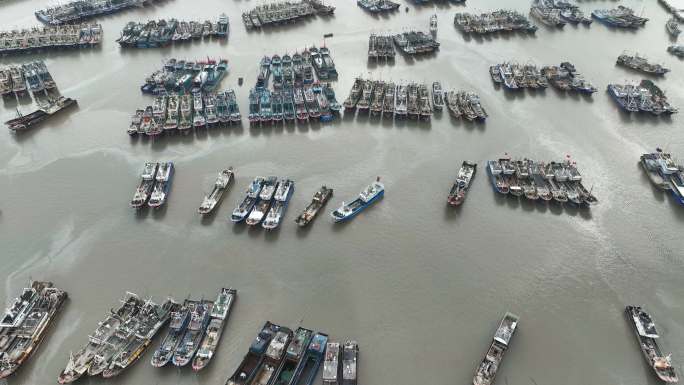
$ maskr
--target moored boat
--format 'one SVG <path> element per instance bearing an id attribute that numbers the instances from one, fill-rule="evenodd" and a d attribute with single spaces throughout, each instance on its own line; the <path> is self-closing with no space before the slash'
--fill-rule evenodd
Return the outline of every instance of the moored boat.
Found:
<path id="1" fill-rule="evenodd" d="M 657 341 L 660 337 L 658 333 L 652 318 L 642 307 L 629 305 L 625 309 L 626 316 L 633 327 L 640 347 L 647 362 L 652 368 L 659 379 L 664 382 L 669 383 L 674 383 L 678 382 L 678 376 L 671 362 L 671 355 L 664 356 L 661 351 Z"/>
<path id="2" fill-rule="evenodd" d="M 339 360 L 341 351 L 339 342 L 328 342 L 326 346 L 325 357 L 323 364 L 323 370 L 322 377 L 324 385 L 337 385 L 339 381 Z"/>
<path id="3" fill-rule="evenodd" d="M 378 177 L 375 182 L 370 185 L 360 193 L 359 197 L 348 204 L 343 203 L 339 208 L 331 213 L 334 222 L 340 222 L 352 219 L 352 218 L 365 209 L 384 196 L 384 185 L 380 182 L 380 178 Z"/>
<path id="4" fill-rule="evenodd" d="M 662 167 L 663 161 L 663 154 L 659 147 L 655 153 L 645 154 L 641 155 L 640 159 L 640 163 L 650 181 L 658 188 L 664 190 L 670 190 L 671 186 L 666 177 L 669 177 L 672 172 L 676 171 L 676 169 L 669 173 L 668 166 Z"/>
<path id="5" fill-rule="evenodd" d="M 177 367 L 183 367 L 190 363 L 196 352 L 204 335 L 210 320 L 210 314 L 213 307 L 213 302 L 204 300 L 199 301 L 187 301 L 186 304 L 191 309 L 190 320 L 184 334 L 174 352 L 172 359 L 172 363 Z"/>
<path id="6" fill-rule="evenodd" d="M 211 213 L 221 201 L 224 195 L 224 193 L 234 179 L 234 172 L 231 166 L 227 169 L 225 169 L 220 172 L 214 184 L 213 189 L 209 194 L 205 196 L 198 210 L 199 214 L 205 215 Z"/>
<path id="7" fill-rule="evenodd" d="M 280 181 L 273 198 L 273 202 L 262 224 L 263 228 L 270 230 L 277 228 L 280 224 L 287 208 L 290 200 L 294 192 L 295 187 L 293 181 L 289 179 L 285 179 Z"/>
<path id="8" fill-rule="evenodd" d="M 457 178 L 450 191 L 447 199 L 447 203 L 452 206 L 459 206 L 464 201 L 472 180 L 475 175 L 477 167 L 477 164 L 469 161 L 463 161 L 462 165 L 459 171 Z"/>
<path id="9" fill-rule="evenodd" d="M 140 208 L 147 203 L 155 183 L 155 178 L 157 171 L 159 167 L 159 163 L 149 162 L 145 164 L 144 169 L 141 175 L 141 181 L 135 192 L 134 196 L 131 202 L 131 206 L 135 208 Z"/>
<path id="10" fill-rule="evenodd" d="M 263 185 L 259 194 L 259 198 L 246 219 L 245 223 L 251 226 L 260 224 L 268 212 L 278 185 L 278 179 L 274 176 L 270 176 L 264 180 Z"/>
<path id="11" fill-rule="evenodd" d="M 224 385 L 246 385 L 250 383 L 254 377 L 257 368 L 261 366 L 265 353 L 278 329 L 277 326 L 268 321 L 264 325 L 259 333 L 250 346 L 248 352 L 244 357 L 242 361 L 231 376 Z"/>
<path id="12" fill-rule="evenodd" d="M 207 327 L 192 364 L 192 370 L 198 371 L 204 368 L 214 356 L 231 310 L 233 304 L 237 295 L 237 290 L 230 288 L 222 288 L 217 298 L 212 307 L 210 315 L 211 319 Z"/>
<path id="13" fill-rule="evenodd" d="M 272 380 L 276 378 L 277 374 L 276 372 L 280 365 L 285 355 L 286 350 L 293 336 L 293 333 L 288 327 L 276 326 L 277 330 L 264 355 L 264 358 L 261 364 L 257 369 L 252 382 L 251 385 L 266 385 L 270 384 Z"/>
<path id="14" fill-rule="evenodd" d="M 152 366 L 157 367 L 163 367 L 171 361 L 176 349 L 180 343 L 190 320 L 190 310 L 187 305 L 188 301 L 186 300 L 182 307 L 171 313 L 170 318 L 169 330 L 154 353 L 151 362 Z"/>
<path id="15" fill-rule="evenodd" d="M 501 165 L 498 161 L 492 160 L 487 161 L 487 172 L 490 178 L 490 181 L 495 191 L 502 194 L 509 194 L 509 186 L 506 180 L 503 176 L 503 170 Z"/>
<path id="16" fill-rule="evenodd" d="M 516 329 L 519 319 L 516 315 L 507 312 L 501 322 L 495 333 L 493 340 L 484 358 L 478 367 L 475 375 L 473 379 L 473 385 L 492 385 L 504 355 L 508 348 L 512 337 Z"/>
<path id="17" fill-rule="evenodd" d="M 358 343 L 355 341 L 346 341 L 343 346 L 342 355 L 342 380 L 341 385 L 357 385 L 357 376 L 358 356 L 359 352 Z"/>
<path id="18" fill-rule="evenodd" d="M 307 348 L 306 353 L 296 370 L 290 385 L 313 385 L 320 367 L 321 362 L 323 361 L 328 339 L 328 335 L 324 333 L 318 332 L 312 338 Z"/>
<path id="19" fill-rule="evenodd" d="M 313 334 L 311 330 L 299 327 L 295 332 L 291 342 L 288 347 L 284 358 L 281 365 L 278 369 L 272 385 L 291 385 L 295 384 L 299 376 L 296 376 L 298 368 L 302 362 L 308 346 Z"/>
<path id="20" fill-rule="evenodd" d="M 324 185 L 314 194 L 312 201 L 304 210 L 295 220 L 298 226 L 303 227 L 311 223 L 316 216 L 318 212 L 327 202 L 331 198 L 333 194 L 333 189 L 329 188 Z"/>
<path id="21" fill-rule="evenodd" d="M 168 198 L 174 173 L 174 166 L 173 162 L 167 162 L 163 163 L 160 163 L 159 168 L 155 176 L 156 181 L 148 202 L 148 205 L 152 208 L 157 208 L 163 205 Z"/>
<path id="22" fill-rule="evenodd" d="M 244 220 L 249 214 L 259 198 L 259 194 L 261 190 L 265 180 L 263 177 L 256 177 L 250 184 L 247 190 L 245 198 L 241 202 L 233 211 L 231 217 L 231 221 L 236 223 Z"/>

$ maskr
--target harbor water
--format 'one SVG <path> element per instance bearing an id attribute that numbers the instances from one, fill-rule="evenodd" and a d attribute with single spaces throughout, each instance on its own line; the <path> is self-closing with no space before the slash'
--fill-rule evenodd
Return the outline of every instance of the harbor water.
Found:
<path id="1" fill-rule="evenodd" d="M 43 58 L 63 95 L 77 99 L 78 106 L 21 135 L 0 130 L 0 282 L 0 296 L 7 304 L 30 279 L 50 280 L 69 293 L 69 301 L 42 346 L 7 384 L 51 384 L 109 310 L 128 291 L 156 299 L 213 298 L 222 285 L 238 288 L 238 298 L 214 360 L 203 372 L 151 367 L 149 362 L 158 337 L 140 362 L 115 379 L 80 379 L 86 384 L 222 384 L 238 365 L 261 325 L 267 320 L 292 327 L 300 325 L 327 333 L 335 340 L 356 339 L 360 346 L 359 380 L 363 385 L 468 384 L 489 344 L 495 329 L 506 310 L 520 315 L 520 324 L 497 377 L 498 384 L 519 385 L 641 385 L 658 383 L 645 362 L 623 312 L 626 304 L 642 304 L 653 315 L 662 337 L 661 348 L 670 353 L 680 375 L 684 374 L 684 237 L 684 207 L 653 187 L 638 164 L 639 156 L 659 146 L 679 157 L 684 156 L 683 116 L 656 117 L 623 113 L 605 91 L 607 84 L 653 79 L 667 94 L 673 105 L 684 111 L 684 64 L 665 50 L 672 43 L 664 27 L 669 15 L 656 1 L 620 1 L 651 20 L 637 30 L 615 30 L 599 23 L 553 29 L 540 24 L 537 33 L 466 37 L 452 25 L 455 12 L 483 12 L 505 6 L 529 14 L 529 0 L 468 0 L 467 5 L 414 5 L 405 1 L 398 12 L 373 17 L 351 1 L 336 0 L 334 17 L 315 17 L 293 25 L 247 33 L 239 16 L 258 2 L 242 0 L 170 0 L 96 19 L 103 25 L 103 43 L 98 48 L 1 57 L 2 66 Z M 452 120 L 446 111 L 428 123 L 381 121 L 347 115 L 330 123 L 248 127 L 248 89 L 255 83 L 261 56 L 295 52 L 313 44 L 329 46 L 340 76 L 333 86 L 342 102 L 357 76 L 396 81 L 442 82 L 444 88 L 477 92 L 490 116 L 484 125 Z M 189 136 L 162 136 L 154 141 L 130 138 L 126 133 L 132 112 L 153 102 L 138 90 L 144 79 L 170 57 L 194 60 L 208 57 L 229 59 L 230 71 L 220 87 L 236 89 L 244 121 L 241 127 L 203 129 Z M 504 155 L 559 161 L 570 155 L 600 203 L 590 210 L 531 203 L 495 194 L 486 176 L 484 162 Z M 222 11 L 230 17 L 230 37 L 225 41 L 210 39 L 160 49 L 122 50 L 115 41 L 126 22 L 173 17 L 184 20 L 215 20 Z M 488 66 L 510 60 L 542 66 L 569 61 L 600 90 L 590 98 L 548 89 L 512 93 L 493 87 Z M 293 178 L 297 187 L 282 227 L 272 232 L 230 223 L 228 217 L 253 177 L 275 175 Z M 428 29 L 430 16 L 437 13 L 439 52 L 411 59 L 398 54 L 394 64 L 367 63 L 368 34 Z M 144 163 L 172 160 L 177 169 L 166 208 L 137 213 L 128 206 Z M 333 224 L 328 213 L 354 197 L 379 175 L 386 186 L 385 198 L 346 224 Z M 0 3 L 0 27 L 4 30 L 37 25 L 33 12 L 50 1 L 11 0 Z M 201 219 L 196 210 L 221 169 L 234 166 L 237 178 L 214 216 Z M 471 190 L 462 208 L 447 208 L 446 196 L 463 160 L 477 161 L 479 167 Z M 672 69 L 665 77 L 652 78 L 614 64 L 623 50 L 635 51 Z M 322 184 L 334 188 L 334 196 L 310 228 L 300 229 L 292 222 Z M 2 122 L 16 116 L 16 102 L 6 101 L 0 110 Z M 586 14 L 617 2 L 579 2 Z M 18 107 L 27 113 L 31 106 L 23 100 Z"/>

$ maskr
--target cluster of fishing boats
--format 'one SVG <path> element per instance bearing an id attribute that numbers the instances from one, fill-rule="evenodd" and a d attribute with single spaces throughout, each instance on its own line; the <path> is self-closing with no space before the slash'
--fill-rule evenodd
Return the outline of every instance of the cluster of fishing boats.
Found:
<path id="1" fill-rule="evenodd" d="M 670 191 L 675 200 L 684 206 L 684 166 L 675 162 L 670 153 L 665 153 L 658 147 L 655 152 L 641 155 L 640 160 L 642 167 L 653 184 L 658 188 L 665 191 Z"/>
<path id="2" fill-rule="evenodd" d="M 599 202 L 590 190 L 586 189 L 582 182 L 582 177 L 577 169 L 576 164 L 569 159 L 559 162 L 552 161 L 547 163 L 542 161 L 536 161 L 528 159 L 518 160 L 512 160 L 508 155 L 497 160 L 487 160 L 487 172 L 494 190 L 498 193 L 515 197 L 524 197 L 532 201 L 555 201 L 559 203 L 568 203 L 580 206 L 592 206 Z"/>
<path id="3" fill-rule="evenodd" d="M 577 71 L 575 66 L 569 62 L 561 62 L 559 66 L 546 66 L 542 67 L 540 73 L 547 78 L 549 84 L 560 90 L 567 91 L 574 91 L 586 94 L 592 94 L 598 90 L 592 83 L 587 80 Z"/>
<path id="4" fill-rule="evenodd" d="M 264 229 L 271 230 L 276 228 L 281 224 L 295 189 L 295 184 L 293 180 L 286 178 L 280 180 L 275 176 L 271 176 L 266 178 L 260 177 L 256 177 L 250 184 L 247 190 L 245 197 L 233 211 L 231 218 L 232 222 L 237 223 L 245 221 L 248 225 L 253 226 L 261 225 Z"/>
<path id="5" fill-rule="evenodd" d="M 167 46 L 172 43 L 181 42 L 185 42 L 202 38 L 216 37 L 219 38 L 227 38 L 229 31 L 229 22 L 227 14 L 221 14 L 217 21 L 213 22 L 209 20 L 203 22 L 191 21 L 179 21 L 175 19 L 166 20 L 162 19 L 158 21 L 152 20 L 145 23 L 130 22 L 126 25 L 117 41 L 122 47 L 145 48 L 154 48 Z"/>
<path id="6" fill-rule="evenodd" d="M 488 116 L 488 115 L 485 109 L 481 104 L 479 96 L 473 92 L 461 91 L 452 91 L 445 91 L 442 93 L 443 103 L 445 103 L 450 115 L 455 118 L 463 118 L 469 121 L 473 121 L 484 122 Z M 433 83 L 433 106 L 440 106 L 439 89 L 440 91 L 442 86 L 437 83 Z M 438 111 L 440 107 L 435 107 Z"/>
<path id="7" fill-rule="evenodd" d="M 100 24 L 70 24 L 58 26 L 35 27 L 28 29 L 5 31 L 0 32 L 0 55 L 41 50 L 72 48 L 80 48 L 91 47 L 100 44 L 102 37 L 102 29 Z"/>
<path id="8" fill-rule="evenodd" d="M 430 53 L 439 49 L 440 43 L 438 43 L 433 35 L 419 31 L 408 31 L 393 35 L 394 42 L 399 50 L 408 55 L 413 55 Z"/>
<path id="9" fill-rule="evenodd" d="M 215 354 L 227 320 L 237 296 L 237 290 L 230 288 L 222 288 L 219 292 L 215 301 L 207 300 L 194 300 L 186 299 L 181 306 L 177 306 L 169 313 L 169 330 L 154 353 L 150 363 L 155 367 L 162 367 L 171 362 L 175 367 L 184 367 L 192 362 L 192 370 L 198 371 L 206 367 Z"/>
<path id="10" fill-rule="evenodd" d="M 675 44 L 668 47 L 667 50 L 670 53 L 678 57 L 684 57 L 684 45 L 679 45 Z"/>
<path id="11" fill-rule="evenodd" d="M 155 97 L 153 104 L 143 109 L 138 109 L 132 116 L 127 132 L 130 136 L 141 135 L 155 137 L 163 133 L 179 132 L 185 134 L 191 133 L 191 129 L 224 126 L 230 124 L 241 124 L 242 119 L 234 90 L 229 89 L 222 92 L 194 92 L 190 94 L 177 93 Z"/>
<path id="12" fill-rule="evenodd" d="M 35 12 L 35 16 L 42 22 L 51 25 L 72 24 L 83 20 L 102 15 L 115 13 L 128 8 L 144 6 L 156 0 L 74 0 L 65 3 L 49 7 Z"/>
<path id="13" fill-rule="evenodd" d="M 0 94 L 3 97 L 10 97 L 21 98 L 29 95 L 29 91 L 34 95 L 52 90 L 56 90 L 57 86 L 54 80 L 43 61 L 38 61 L 25 63 L 20 66 L 12 66 L 4 68 L 0 68 Z"/>
<path id="14" fill-rule="evenodd" d="M 382 59 L 389 60 L 393 60 L 396 55 L 394 44 L 394 40 L 392 36 L 386 35 L 370 34 L 369 39 L 368 58 L 376 60 Z"/>
<path id="15" fill-rule="evenodd" d="M 638 85 L 630 84 L 608 84 L 607 91 L 621 109 L 630 112 L 647 112 L 654 115 L 671 114 L 678 112 L 676 108 L 670 104 L 666 95 L 659 87 L 649 80 L 642 80 Z"/>
<path id="16" fill-rule="evenodd" d="M 277 25 L 292 23 L 296 22 L 304 18 L 316 15 L 329 15 L 334 13 L 335 7 L 326 5 L 320 0 L 302 0 L 298 1 L 280 1 L 259 5 L 248 12 L 242 13 L 242 19 L 245 26 L 248 30 Z"/>
<path id="17" fill-rule="evenodd" d="M 547 88 L 549 83 L 545 75 L 544 76 L 536 65 L 530 63 L 522 65 L 514 62 L 503 62 L 505 63 L 490 66 L 490 75 L 495 84 L 502 84 L 506 89 L 515 90 L 526 88 L 537 89 L 542 88 Z"/>
<path id="18" fill-rule="evenodd" d="M 37 349 L 50 329 L 67 298 L 67 293 L 57 288 L 50 282 L 33 281 L 10 305 L 0 319 L 0 379 L 7 378 L 18 370 L 31 356 Z"/>
<path id="19" fill-rule="evenodd" d="M 660 64 L 655 64 L 648 61 L 648 59 L 636 53 L 632 55 L 625 53 L 622 54 L 617 57 L 617 64 L 646 73 L 651 74 L 659 75 L 663 75 L 671 71 L 670 69 Z"/>
<path id="20" fill-rule="evenodd" d="M 530 13 L 542 22 L 547 25 L 555 27 L 562 27 L 568 23 L 575 24 L 591 24 L 593 19 L 586 17 L 579 7 L 567 1 L 559 0 L 533 0 Z"/>
<path id="21" fill-rule="evenodd" d="M 172 161 L 159 163 L 151 162 L 145 163 L 141 176 L 141 180 L 130 203 L 132 207 L 139 210 L 146 205 L 152 208 L 159 208 L 167 201 L 173 179 L 175 168 Z"/>
<path id="22" fill-rule="evenodd" d="M 631 8 L 620 5 L 616 8 L 612 9 L 604 9 L 594 10 L 592 13 L 592 17 L 609 26 L 623 28 L 637 28 L 643 26 L 649 19 L 635 15 L 633 10 Z"/>
<path id="23" fill-rule="evenodd" d="M 368 113 L 373 116 L 390 119 L 395 118 L 405 118 L 430 120 L 434 110 L 431 96 L 427 85 L 413 82 L 406 84 L 396 84 L 390 81 L 373 80 L 360 78 L 356 78 L 348 96 L 343 103 L 346 113 L 353 113 L 357 110 L 361 113 Z M 444 103 L 435 107 L 438 109 L 443 107 Z"/>
<path id="24" fill-rule="evenodd" d="M 225 385 L 313 385 L 318 380 L 318 373 L 322 363 L 322 384 L 327 385 L 339 384 L 350 385 L 356 385 L 359 349 L 357 342 L 349 340 L 342 344 L 331 341 L 326 333 L 319 332 L 315 333 L 311 330 L 299 326 L 294 332 L 288 327 L 277 325 L 267 321 L 261 329 L 251 344 L 247 353 L 232 375 L 226 381 Z"/>
<path id="25" fill-rule="evenodd" d="M 121 301 L 121 306 L 108 312 L 105 318 L 88 338 L 88 343 L 78 351 L 70 354 L 67 364 L 58 377 L 58 383 L 63 384 L 71 383 L 84 376 L 101 376 L 105 378 L 115 377 L 132 365 L 142 356 L 154 337 L 168 321 L 172 313 L 178 310 L 179 306 L 173 299 L 168 299 L 162 304 L 157 304 L 150 299 L 145 301 L 132 293 L 127 293 Z"/>
<path id="26" fill-rule="evenodd" d="M 399 9 L 400 4 L 389 0 L 357 0 L 357 5 L 363 9 L 371 13 L 379 13 L 395 11 Z"/>
<path id="27" fill-rule="evenodd" d="M 166 60 L 162 69 L 155 71 L 145 79 L 145 83 L 140 88 L 143 93 L 158 95 L 163 95 L 174 92 L 184 93 L 193 92 L 207 92 L 215 90 L 228 71 L 228 61 L 224 59 L 216 60 L 210 58 L 195 61 L 172 58 Z"/>
<path id="28" fill-rule="evenodd" d="M 520 31 L 532 33 L 536 32 L 537 27 L 530 22 L 529 19 L 519 12 L 511 10 L 498 10 L 493 12 L 479 14 L 481 15 L 466 13 L 456 13 L 454 20 L 455 25 L 464 33 L 486 34 L 498 32 L 505 32 Z"/>

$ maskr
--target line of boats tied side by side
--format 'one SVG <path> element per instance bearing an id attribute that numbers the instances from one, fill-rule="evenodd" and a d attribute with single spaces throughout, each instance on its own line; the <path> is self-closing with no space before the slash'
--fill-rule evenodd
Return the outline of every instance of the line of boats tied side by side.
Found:
<path id="1" fill-rule="evenodd" d="M 670 191 L 674 199 L 680 204 L 684 205 L 684 165 L 676 163 L 670 153 L 663 152 L 660 148 L 656 148 L 656 152 L 641 155 L 640 159 L 640 163 L 650 181 L 659 189 L 665 191 Z"/>
<path id="2" fill-rule="evenodd" d="M 115 377 L 133 365 L 143 356 L 155 337 L 168 323 L 168 330 L 155 350 L 150 362 L 155 367 L 161 367 L 171 363 L 179 368 L 192 364 L 192 370 L 199 371 L 206 367 L 214 357 L 237 298 L 237 289 L 221 288 L 215 301 L 186 299 L 182 304 L 170 298 L 161 304 L 142 299 L 132 293 L 127 293 L 116 310 L 111 309 L 88 338 L 88 343 L 75 353 L 70 353 L 67 364 L 58 377 L 58 382 L 62 384 L 73 382 L 84 376 Z M 322 364 L 322 384 L 357 385 L 359 348 L 357 341 L 349 340 L 342 344 L 330 340 L 328 334 L 300 327 L 295 330 L 267 321 L 259 331 L 239 365 L 226 381 L 225 385 L 313 385 Z M 55 322 L 68 296 L 66 292 L 53 286 L 51 282 L 32 281 L 8 307 L 0 320 L 0 380 L 9 377 L 25 364 L 37 349 Z M 651 315 L 640 306 L 629 305 L 624 308 L 627 321 L 632 327 L 645 360 L 659 379 L 667 383 L 678 383 L 678 376 L 669 355 L 664 355 L 658 343 L 660 336 Z M 519 316 L 507 311 L 495 332 L 491 343 L 473 377 L 473 385 L 492 385 L 519 323 Z"/>
<path id="3" fill-rule="evenodd" d="M 632 84 L 609 84 L 607 87 L 607 92 L 622 110 L 629 112 L 641 112 L 650 113 L 654 115 L 659 115 L 663 114 L 668 115 L 679 112 L 676 108 L 670 104 L 666 95 L 657 85 L 650 80 L 643 79 L 638 85 Z"/>
<path id="4" fill-rule="evenodd" d="M 169 195 L 175 171 L 175 167 L 173 162 L 163 162 L 159 163 L 153 162 L 147 162 L 144 166 L 141 176 L 141 180 L 130 203 L 131 207 L 138 209 L 148 206 L 152 208 L 158 208 L 165 204 Z"/>
<path id="5" fill-rule="evenodd" d="M 207 38 L 214 37 L 224 39 L 228 37 L 229 31 L 229 20 L 227 15 L 224 13 L 219 16 L 218 20 L 214 22 L 207 20 L 203 22 L 193 21 L 179 21 L 175 19 L 164 20 L 163 18 L 158 21 L 152 20 L 145 23 L 138 23 L 131 21 L 126 25 L 117 41 L 122 47 L 137 48 L 155 48 L 168 46 L 172 43 L 186 42 L 203 38 Z"/>
<path id="6" fill-rule="evenodd" d="M 117 310 L 111 310 L 88 339 L 88 343 L 75 353 L 71 353 L 65 367 L 58 377 L 58 383 L 63 384 L 71 383 L 84 376 L 99 376 L 110 378 L 117 376 L 137 362 L 142 357 L 154 339 L 168 323 L 168 330 L 153 355 L 151 361 L 152 366 L 161 367 L 169 363 L 183 368 L 192 362 L 192 370 L 198 371 L 206 367 L 215 354 L 233 305 L 237 297 L 237 290 L 230 288 L 221 288 L 215 301 L 187 299 L 181 304 L 170 298 L 160 305 L 150 299 L 144 300 L 132 293 L 127 293 Z"/>
<path id="7" fill-rule="evenodd" d="M 34 100 L 38 107 L 36 110 L 24 115 L 17 109 L 17 117 L 4 122 L 12 132 L 23 131 L 45 120 L 68 107 L 75 105 L 76 100 L 61 96 L 55 81 L 43 61 L 26 62 L 20 66 L 12 66 L 0 69 L 0 93 L 4 99 L 9 98 L 21 99 L 26 98 L 33 94 Z"/>
<path id="8" fill-rule="evenodd" d="M 297 120 L 301 122 L 312 120 L 329 121 L 334 119 L 341 109 L 340 105 L 330 84 L 321 84 L 321 81 L 337 80 L 338 74 L 329 49 L 325 46 L 319 48 L 315 47 L 305 48 L 302 53 L 296 52 L 292 55 L 287 53 L 283 55 L 264 56 L 260 63 L 259 70 L 254 88 L 250 89 L 249 98 L 249 121 L 252 125 L 276 122 L 293 122 Z"/>
<path id="9" fill-rule="evenodd" d="M 545 66 L 540 69 L 535 64 L 526 64 L 522 65 L 514 62 L 506 62 L 490 66 L 490 76 L 496 85 L 502 84 L 507 90 L 520 90 L 525 88 L 532 89 L 543 89 L 547 88 L 549 84 L 560 90 L 567 91 L 574 91 L 590 95 L 598 90 L 597 88 L 583 77 L 570 62 L 563 62 L 558 66 Z"/>
<path id="10" fill-rule="evenodd" d="M 18 29 L 0 32 L 0 55 L 31 52 L 45 50 L 51 50 L 71 48 L 89 48 L 100 44 L 102 39 L 102 28 L 100 24 L 73 24 L 58 26 L 32 27 L 31 29 Z"/>
<path id="11" fill-rule="evenodd" d="M 585 16 L 578 6 L 567 1 L 561 0 L 533 0 L 530 12 L 531 15 L 547 25 L 555 27 L 564 27 L 567 23 L 576 24 L 583 24 L 588 25 L 592 23 L 592 19 Z"/>
<path id="12" fill-rule="evenodd" d="M 397 84 L 391 81 L 365 80 L 359 77 L 355 81 L 348 96 L 343 103 L 345 113 L 354 114 L 357 109 L 359 113 L 368 113 L 372 116 L 390 119 L 396 118 L 400 119 L 407 118 L 429 121 L 435 111 L 442 111 L 446 105 L 452 116 L 465 118 L 469 120 L 484 121 L 488 116 L 477 95 L 470 92 L 444 91 L 440 82 L 433 82 L 431 93 L 427 85 L 413 82 Z"/>
<path id="13" fill-rule="evenodd" d="M 165 61 L 163 67 L 146 77 L 145 82 L 140 88 L 141 92 L 145 94 L 160 95 L 166 95 L 169 93 L 209 92 L 215 90 L 221 81 L 226 75 L 229 69 L 228 60 L 224 59 L 216 60 L 208 57 L 197 61 L 171 58 Z"/>
<path id="14" fill-rule="evenodd" d="M 102 15 L 111 14 L 116 13 L 129 8 L 146 6 L 157 2 L 157 0 L 73 0 L 68 2 L 36 11 L 35 15 L 38 20 L 46 24 L 53 25 L 71 24 Z"/>
<path id="15" fill-rule="evenodd" d="M 290 328 L 272 323 L 267 321 L 254 339 L 242 361 L 231 376 L 226 380 L 225 385 L 313 385 L 319 377 L 324 385 L 356 385 L 358 380 L 358 365 L 359 347 L 357 341 L 349 340 L 342 344 L 332 341 L 326 333 L 313 331 L 300 326 L 293 332 Z M 321 377 L 317 376 L 322 363 L 323 367 Z"/>
<path id="16" fill-rule="evenodd" d="M 265 27 L 294 23 L 315 15 L 328 16 L 334 13 L 335 7 L 324 4 L 321 0 L 303 0 L 299 1 L 280 1 L 259 5 L 249 11 L 242 14 L 243 23 L 247 30 L 258 29 Z"/>
<path id="17" fill-rule="evenodd" d="M 368 59 L 378 59 L 393 60 L 396 55 L 395 47 L 407 55 L 414 55 L 430 53 L 437 50 L 440 45 L 431 34 L 428 34 L 421 31 L 409 31 L 390 35 L 371 34 L 369 38 Z M 436 33 L 436 17 L 434 14 L 434 28 L 431 24 L 431 33 Z"/>
<path id="18" fill-rule="evenodd" d="M 388 0 L 357 0 L 357 5 L 363 9 L 371 13 L 379 13 L 390 12 L 398 10 L 401 4 Z"/>
<path id="19" fill-rule="evenodd" d="M 632 55 L 625 52 L 618 56 L 616 64 L 645 73 L 657 75 L 663 75 L 671 71 L 670 69 L 661 64 L 655 64 L 650 62 L 647 58 L 636 53 Z"/>
<path id="20" fill-rule="evenodd" d="M 463 13 L 456 13 L 454 19 L 454 25 L 464 33 L 469 34 L 487 34 L 501 32 L 511 32 L 518 31 L 531 33 L 535 33 L 538 27 L 531 23 L 527 17 L 517 11 L 501 9 L 491 12 L 479 14 Z"/>

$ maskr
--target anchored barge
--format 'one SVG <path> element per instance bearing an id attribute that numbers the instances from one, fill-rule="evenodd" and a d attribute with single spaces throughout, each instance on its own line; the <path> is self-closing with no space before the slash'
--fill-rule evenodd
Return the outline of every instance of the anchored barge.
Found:
<path id="1" fill-rule="evenodd" d="M 76 100 L 66 97 L 61 96 L 56 99 L 52 99 L 46 104 L 39 107 L 39 109 L 26 115 L 22 115 L 17 109 L 17 118 L 12 119 L 5 122 L 9 129 L 16 132 L 20 131 L 24 131 L 37 124 L 44 121 L 69 107 L 74 106 L 77 104 Z"/>
<path id="2" fill-rule="evenodd" d="M 501 322 L 495 333 L 493 340 L 483 360 L 479 366 L 473 379 L 473 385 L 490 385 L 494 383 L 494 380 L 504 355 L 508 348 L 512 337 L 516 329 L 519 319 L 516 315 L 507 312 Z"/>
<path id="3" fill-rule="evenodd" d="M 29 288 L 24 288 L 20 296 L 9 306 L 0 320 L 0 379 L 7 378 L 19 369 L 31 356 L 33 352 L 37 349 L 54 322 L 67 296 L 66 292 L 54 287 L 51 282 L 33 281 Z"/>
<path id="4" fill-rule="evenodd" d="M 207 195 L 205 197 L 198 210 L 199 214 L 206 215 L 212 212 L 221 201 L 225 191 L 234 179 L 234 172 L 231 166 L 229 168 L 221 171 L 214 184 L 213 190 Z"/>
<path id="5" fill-rule="evenodd" d="M 314 195 L 312 201 L 304 210 L 295 220 L 298 226 L 302 227 L 306 226 L 313 221 L 319 211 L 327 202 L 331 198 L 333 194 L 333 190 L 331 188 L 327 188 L 324 184 Z"/>
<path id="6" fill-rule="evenodd" d="M 228 385 L 249 385 L 255 376 L 257 370 L 261 365 L 266 351 L 275 335 L 279 329 L 279 327 L 267 321 L 251 345 L 247 353 L 231 377 L 229 377 L 225 384 Z"/>
<path id="7" fill-rule="evenodd" d="M 678 376 L 672 364 L 670 355 L 664 356 L 661 351 L 657 341 L 660 337 L 656 329 L 653 319 L 642 307 L 629 305 L 625 309 L 626 316 L 633 327 L 640 347 L 648 364 L 650 365 L 660 380 L 667 383 L 678 383 Z"/>
<path id="8" fill-rule="evenodd" d="M 380 182 L 380 178 L 378 177 L 375 182 L 370 185 L 360 193 L 359 197 L 348 204 L 343 203 L 339 208 L 331 213 L 334 222 L 341 222 L 349 220 L 353 218 L 368 207 L 384 196 L 384 185 Z"/>
<path id="9" fill-rule="evenodd" d="M 204 368 L 214 356 L 231 310 L 233 304 L 237 295 L 237 290 L 230 288 L 222 288 L 211 310 L 209 323 L 207 327 L 192 364 L 193 371 L 198 371 Z"/>

